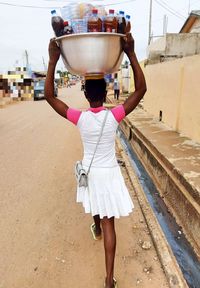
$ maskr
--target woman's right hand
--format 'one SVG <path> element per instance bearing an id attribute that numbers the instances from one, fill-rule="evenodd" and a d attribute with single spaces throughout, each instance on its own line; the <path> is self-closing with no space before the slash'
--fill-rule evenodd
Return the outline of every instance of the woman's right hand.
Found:
<path id="1" fill-rule="evenodd" d="M 127 33 L 126 36 L 125 35 L 122 39 L 122 48 L 125 53 L 129 56 L 129 55 L 134 54 L 134 40 L 131 33 Z"/>
<path id="2" fill-rule="evenodd" d="M 61 51 L 60 53 L 60 49 L 57 44 L 55 40 L 55 38 L 54 38 L 50 40 L 49 47 L 49 62 L 55 64 L 56 64 L 59 59 Z"/>

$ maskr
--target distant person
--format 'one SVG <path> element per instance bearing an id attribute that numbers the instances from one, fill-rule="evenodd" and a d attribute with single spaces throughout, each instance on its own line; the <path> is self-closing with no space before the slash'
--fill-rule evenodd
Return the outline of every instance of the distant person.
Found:
<path id="1" fill-rule="evenodd" d="M 86 111 L 71 108 L 66 104 L 54 96 L 54 74 L 56 66 L 60 56 L 60 50 L 55 41 L 51 41 L 49 45 L 49 63 L 45 86 L 45 96 L 47 101 L 57 113 L 77 126 L 81 134 L 84 150 L 84 154 L 82 162 L 84 169 L 88 170 L 97 143 L 104 119 L 106 119 L 105 125 L 102 134 L 88 177 L 88 187 L 77 187 L 77 201 L 82 203 L 86 213 L 91 213 L 94 222 L 90 228 L 93 236 L 95 240 L 100 240 L 103 235 L 104 240 L 105 258 L 106 269 L 105 288 L 117 288 L 117 283 L 114 277 L 114 264 L 116 245 L 115 218 L 119 218 L 123 216 L 128 216 L 132 211 L 134 206 L 124 181 L 115 153 L 115 141 L 117 128 L 122 119 L 134 110 L 146 92 L 146 85 L 144 76 L 134 51 L 134 41 L 130 33 L 123 37 L 122 46 L 130 61 L 134 76 L 135 84 L 135 90 L 122 105 L 118 105 L 110 110 L 106 110 L 103 103 L 106 93 L 106 83 L 104 79 L 90 80 L 85 80 L 85 96 L 88 101 L 90 108 Z M 95 264 L 95 254 L 94 257 L 94 269 L 99 269 Z M 81 241 L 81 230 L 78 235 Z M 87 287 L 90 287 L 89 278 Z"/>
<path id="2" fill-rule="evenodd" d="M 114 99 L 119 100 L 120 90 L 120 86 L 119 82 L 117 78 L 117 76 L 115 76 L 114 81 L 113 87 L 114 91 Z"/>
<path id="3" fill-rule="evenodd" d="M 81 80 L 81 91 L 84 91 L 85 89 L 85 81 L 83 80 Z"/>
<path id="4" fill-rule="evenodd" d="M 71 88 L 71 80 L 67 80 L 67 88 Z"/>

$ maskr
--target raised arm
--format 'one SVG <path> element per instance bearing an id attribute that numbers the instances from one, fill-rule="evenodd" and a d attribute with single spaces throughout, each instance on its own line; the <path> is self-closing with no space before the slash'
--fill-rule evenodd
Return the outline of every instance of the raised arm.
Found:
<path id="1" fill-rule="evenodd" d="M 66 118 L 66 112 L 68 108 L 68 106 L 63 102 L 55 97 L 54 92 L 54 77 L 56 65 L 59 59 L 60 55 L 60 50 L 55 41 L 53 40 L 51 40 L 49 44 L 49 61 L 46 79 L 45 84 L 45 97 L 47 101 L 57 113 Z"/>
<path id="2" fill-rule="evenodd" d="M 146 92 L 147 88 L 146 87 L 146 83 L 144 75 L 139 63 L 138 62 L 136 55 L 134 51 L 134 39 L 133 39 L 131 34 L 129 32 L 124 38 L 122 44 L 124 52 L 126 53 L 130 61 L 134 76 L 135 87 L 135 91 L 132 93 L 130 95 L 123 105 L 125 110 L 126 115 L 127 115 L 134 110 L 141 100 Z"/>

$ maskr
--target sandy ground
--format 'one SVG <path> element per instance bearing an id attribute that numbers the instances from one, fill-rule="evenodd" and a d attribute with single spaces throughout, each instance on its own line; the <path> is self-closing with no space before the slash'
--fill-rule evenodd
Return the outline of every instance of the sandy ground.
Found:
<path id="1" fill-rule="evenodd" d="M 0 288 L 103 288 L 103 284 L 105 275 L 103 241 L 96 242 L 92 238 L 89 228 L 92 220 L 90 215 L 84 214 L 82 207 L 75 202 L 76 194 L 74 171 L 74 162 L 82 157 L 82 148 L 78 131 L 73 125 L 57 115 L 45 101 L 31 101 L 14 104 L 0 110 L 0 131 L 1 135 L 0 142 L 1 151 L 0 158 L 0 236 Z M 144 219 L 135 195 L 124 168 L 122 168 L 128 186 L 135 205 L 135 210 L 130 216 L 116 221 L 117 243 L 115 274 L 120 288 L 147 287 L 158 288 L 169 287 L 151 239 Z M 80 85 L 60 91 L 60 99 L 67 102 L 70 106 L 82 108 L 87 107 L 87 103 L 80 95 Z M 147 241 L 151 243 L 151 248 L 145 251 L 141 246 L 142 241 Z"/>

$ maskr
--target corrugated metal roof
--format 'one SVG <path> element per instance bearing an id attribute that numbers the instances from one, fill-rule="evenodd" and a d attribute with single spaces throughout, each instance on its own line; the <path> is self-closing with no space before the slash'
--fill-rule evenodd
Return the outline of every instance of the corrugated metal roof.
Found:
<path id="1" fill-rule="evenodd" d="M 190 14 L 183 25 L 179 33 L 183 33 L 184 29 L 187 25 L 193 25 L 193 23 L 195 20 L 195 19 L 200 17 L 200 10 L 192 10 Z M 187 33 L 186 31 L 185 33 Z"/>
<path id="2" fill-rule="evenodd" d="M 192 10 L 190 14 L 191 15 L 197 16 L 200 17 L 200 10 Z"/>

